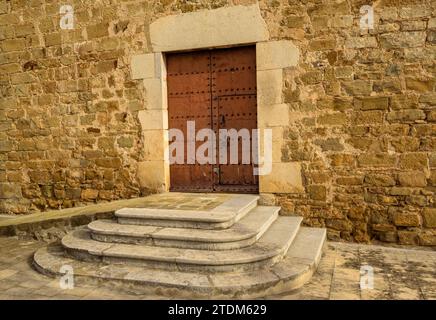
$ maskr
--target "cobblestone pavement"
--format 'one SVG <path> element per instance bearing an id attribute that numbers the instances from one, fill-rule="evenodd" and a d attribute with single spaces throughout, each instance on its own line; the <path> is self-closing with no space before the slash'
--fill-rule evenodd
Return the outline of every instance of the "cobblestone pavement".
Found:
<path id="1" fill-rule="evenodd" d="M 374 246 L 329 242 L 316 274 L 302 289 L 290 293 L 267 297 L 267 299 L 436 299 L 436 251 L 401 249 L 378 246 Z M 93 286 L 79 287 L 72 289 L 60 289 L 59 280 L 50 278 L 40 274 L 31 267 L 31 258 L 34 251 L 45 244 L 43 242 L 20 240 L 16 238 L 0 238 L 0 299 L 124 299 L 154 299 L 163 298 L 158 296 L 141 296 L 132 294 L 119 289 Z M 366 265 L 372 267 L 374 275 L 373 289 L 360 290 L 360 268 Z"/>

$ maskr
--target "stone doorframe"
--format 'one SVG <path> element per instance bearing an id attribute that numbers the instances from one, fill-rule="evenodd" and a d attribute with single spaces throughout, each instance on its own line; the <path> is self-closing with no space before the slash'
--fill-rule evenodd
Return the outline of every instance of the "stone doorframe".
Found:
<path id="1" fill-rule="evenodd" d="M 132 79 L 143 79 L 147 104 L 145 110 L 141 110 L 138 115 L 144 140 L 144 161 L 138 163 L 138 181 L 142 187 L 151 191 L 163 192 L 169 190 L 170 174 L 168 156 L 168 119 L 165 53 L 170 52 L 235 46 L 252 44 L 256 44 L 258 129 L 271 128 L 273 131 L 273 161 L 271 174 L 259 177 L 259 192 L 263 194 L 274 193 L 298 193 L 304 191 L 301 175 L 301 164 L 297 162 L 281 162 L 281 154 L 284 128 L 290 126 L 289 109 L 283 99 L 283 69 L 298 65 L 299 49 L 289 40 L 271 41 L 266 23 L 262 17 L 258 4 L 247 6 L 240 5 L 212 10 L 206 10 L 163 17 L 153 22 L 150 26 L 152 52 L 133 56 L 131 60 Z"/>

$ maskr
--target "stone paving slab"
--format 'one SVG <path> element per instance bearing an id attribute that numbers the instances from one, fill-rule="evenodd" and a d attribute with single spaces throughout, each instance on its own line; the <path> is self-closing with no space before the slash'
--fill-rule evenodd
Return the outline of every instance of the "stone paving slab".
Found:
<path id="1" fill-rule="evenodd" d="M 317 270 L 309 282 L 300 290 L 278 295 L 268 295 L 265 299 L 294 299 L 298 300 L 317 299 L 343 299 L 347 298 L 364 300 L 381 299 L 436 299 L 436 251 L 400 249 L 381 246 L 328 242 Z M 15 237 L 0 237 L 0 300 L 33 299 L 103 299 L 107 300 L 118 299 L 169 299 L 158 295 L 138 295 L 116 287 L 108 288 L 98 285 L 77 286 L 73 289 L 60 289 L 58 280 L 40 274 L 34 270 L 29 263 L 31 256 L 36 249 L 45 246 L 45 242 L 29 241 L 21 240 Z M 356 273 L 360 271 L 360 265 L 371 265 L 374 270 L 374 288 L 363 290 L 355 280 L 355 276 L 346 272 Z M 5 294 L 11 288 L 16 288 Z"/>

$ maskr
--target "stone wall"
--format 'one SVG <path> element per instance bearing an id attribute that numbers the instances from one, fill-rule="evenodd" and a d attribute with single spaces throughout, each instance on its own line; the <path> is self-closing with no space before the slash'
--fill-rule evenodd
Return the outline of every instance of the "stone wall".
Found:
<path id="1" fill-rule="evenodd" d="M 301 161 L 303 169 L 303 178 L 306 192 L 301 195 L 277 195 L 275 200 L 289 212 L 304 215 L 306 224 L 327 227 L 330 239 L 342 239 L 361 242 L 367 242 L 374 239 L 403 244 L 436 245 L 436 210 L 435 206 L 436 166 L 436 1 L 375 1 L 374 31 L 361 30 L 359 9 L 367 1 L 308 1 L 304 5 L 297 1 L 273 2 L 262 6 L 272 37 L 292 39 L 302 52 L 296 76 L 294 70 L 289 70 L 284 90 L 285 100 L 289 107 L 291 123 L 284 135 L 286 142 L 282 150 L 282 161 Z"/>
<path id="2" fill-rule="evenodd" d="M 359 25 L 361 6 L 372 1 L 347 0 L 264 0 L 258 2 L 272 40 L 292 40 L 301 53 L 298 66 L 284 69 L 283 98 L 289 110 L 289 125 L 283 132 L 282 162 L 298 162 L 302 169 L 303 192 L 292 194 L 265 194 L 262 201 L 283 205 L 283 213 L 303 215 L 307 225 L 328 227 L 329 238 L 363 242 L 375 240 L 405 244 L 436 245 L 436 210 L 435 206 L 436 162 L 436 63 L 436 2 L 428 0 L 375 1 L 374 30 L 362 31 Z M 249 0 L 68 1 L 74 6 L 75 30 L 61 30 L 59 26 L 59 7 L 66 2 L 44 0 L 0 0 L 0 213 L 21 213 L 80 205 L 91 202 L 133 197 L 153 191 L 142 188 L 138 181 L 138 164 L 142 161 L 146 143 L 140 131 L 139 112 L 150 108 L 142 81 L 132 79 L 129 66 L 133 55 L 151 52 L 149 25 L 158 18 L 172 14 L 257 2 Z"/>
<path id="3" fill-rule="evenodd" d="M 69 1 L 74 7 L 75 26 L 73 30 L 61 30 L 59 25 L 60 17 L 59 10 L 64 1 L 13 1 L 0 0 L 0 73 L 1 81 L 0 121 L 0 212 L 19 213 L 75 206 L 90 202 L 138 196 L 141 192 L 136 180 L 137 162 L 141 157 L 143 142 L 138 127 L 137 112 L 147 107 L 141 83 L 130 79 L 129 58 L 132 53 L 141 52 L 147 49 L 144 13 L 150 10 L 148 3 L 119 1 L 117 5 L 107 5 L 107 1 Z"/>

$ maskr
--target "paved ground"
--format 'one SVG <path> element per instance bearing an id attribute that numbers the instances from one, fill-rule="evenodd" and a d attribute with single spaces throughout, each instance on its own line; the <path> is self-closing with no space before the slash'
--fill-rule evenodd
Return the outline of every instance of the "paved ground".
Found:
<path id="1" fill-rule="evenodd" d="M 266 299 L 436 299 L 436 251 L 420 250 L 408 250 L 385 247 L 337 243 L 330 242 L 327 247 L 323 258 L 317 272 L 309 283 L 297 292 L 268 297 Z M 50 278 L 42 275 L 33 270 L 30 264 L 32 255 L 35 250 L 46 244 L 42 242 L 19 240 L 15 238 L 0 238 L 0 299 L 156 299 L 161 297 L 155 296 L 139 296 L 130 294 L 119 289 L 99 287 L 77 287 L 73 289 L 60 289 L 59 280 Z M 373 289 L 360 290 L 360 273 L 361 267 L 366 265 L 371 266 L 373 273 Z M 365 269 L 365 279 L 371 274 L 371 269 Z"/>

